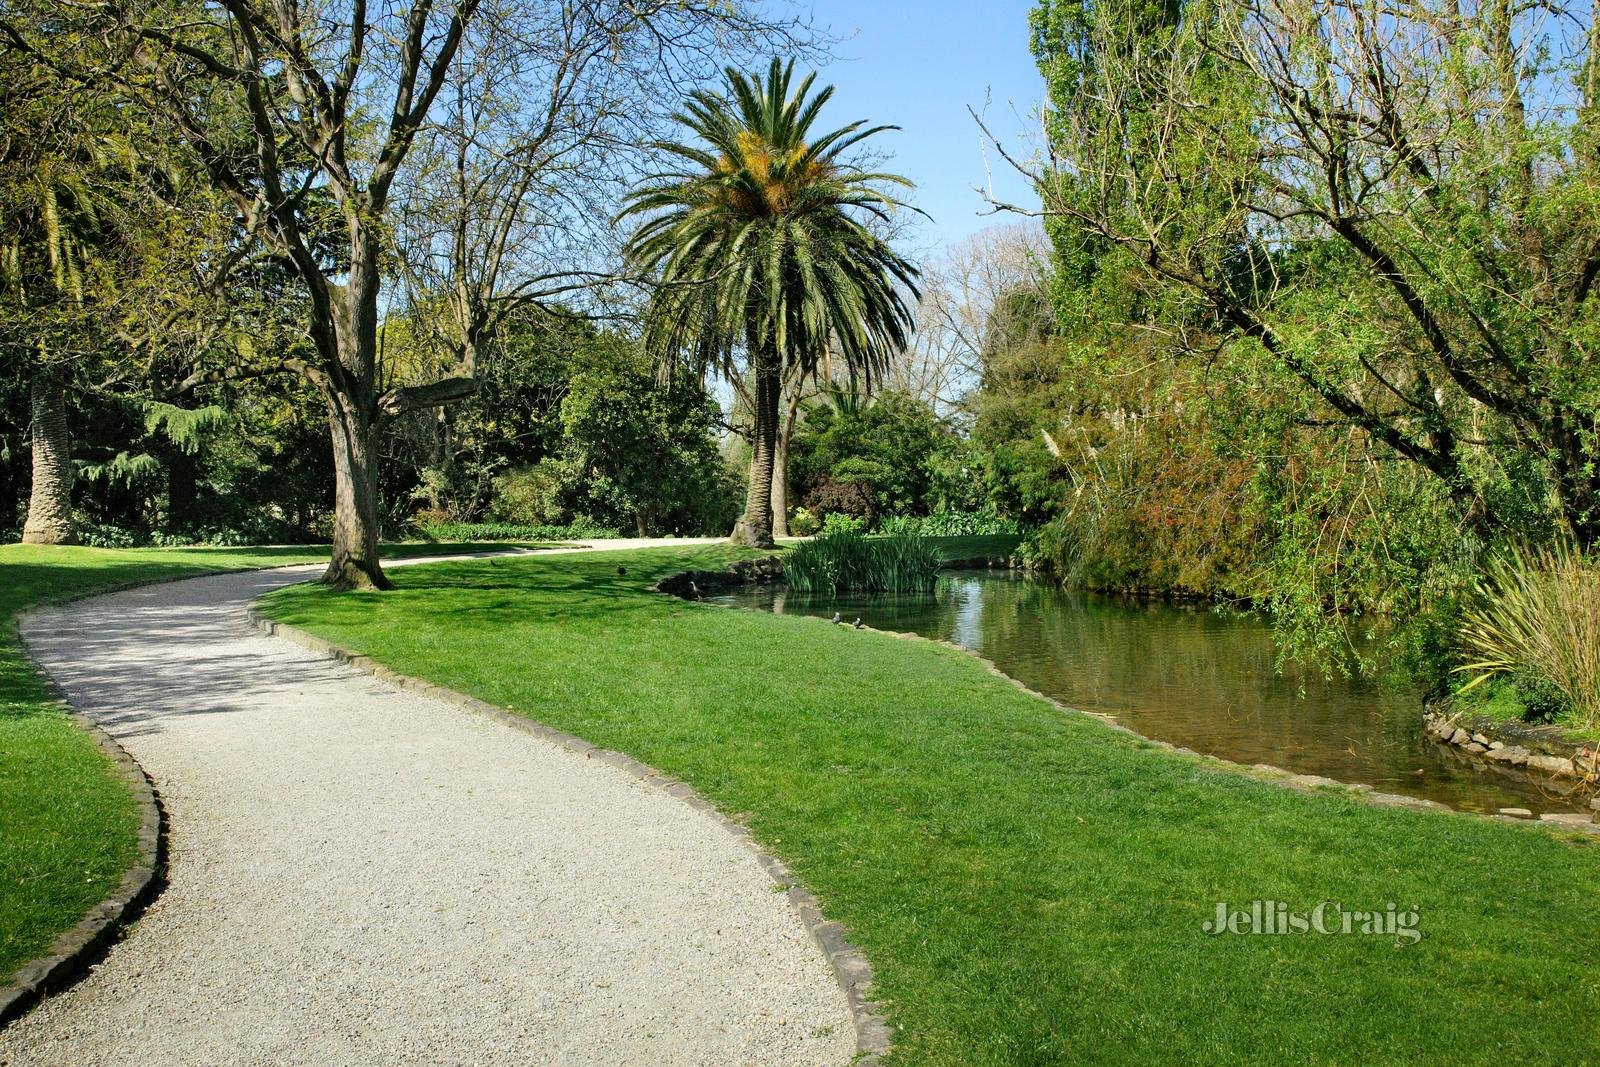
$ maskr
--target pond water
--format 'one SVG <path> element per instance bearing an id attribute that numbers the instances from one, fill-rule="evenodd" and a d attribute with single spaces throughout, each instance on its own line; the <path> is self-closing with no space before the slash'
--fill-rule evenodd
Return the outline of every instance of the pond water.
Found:
<path id="1" fill-rule="evenodd" d="M 809 597 L 776 587 L 751 587 L 714 600 L 736 607 L 830 618 L 835 611 L 874 627 L 947 640 L 978 652 L 1015 679 L 1072 707 L 1109 715 L 1143 735 L 1248 765 L 1261 763 L 1439 801 L 1460 808 L 1485 812 L 1516 805 L 1538 812 L 1576 809 L 1580 803 L 1552 793 L 1547 785 L 1500 772 L 1428 739 L 1422 730 L 1420 696 L 1356 681 L 1277 671 L 1270 628 L 1257 616 L 1190 606 L 1087 595 L 996 572 L 955 572 L 942 577 L 934 594 Z"/>

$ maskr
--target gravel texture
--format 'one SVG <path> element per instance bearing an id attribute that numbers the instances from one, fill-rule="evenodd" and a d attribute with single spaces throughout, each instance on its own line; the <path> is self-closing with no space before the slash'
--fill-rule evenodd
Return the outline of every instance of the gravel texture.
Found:
<path id="1" fill-rule="evenodd" d="M 119 740 L 155 780 L 170 818 L 168 888 L 82 982 L 0 1031 L 0 1064 L 167 1064 L 848 1064 L 856 1045 L 849 1006 L 824 957 L 753 854 L 709 816 L 617 769 L 465 711 L 394 687 L 251 628 L 243 610 L 258 594 L 316 573 L 303 568 L 207 577 L 124 592 L 32 614 L 24 623 L 31 649 L 77 705 Z"/>

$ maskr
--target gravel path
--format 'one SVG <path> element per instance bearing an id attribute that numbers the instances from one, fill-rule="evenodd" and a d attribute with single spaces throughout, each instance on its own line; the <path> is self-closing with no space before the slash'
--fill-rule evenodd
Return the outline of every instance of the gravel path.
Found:
<path id="1" fill-rule="evenodd" d="M 31 647 L 75 703 L 117 737 L 155 780 L 171 818 L 169 886 L 91 975 L 0 1032 L 0 1064 L 528 1064 L 848 1064 L 855 1044 L 848 1006 L 821 954 L 750 853 L 708 817 L 625 774 L 470 713 L 392 687 L 252 629 L 243 609 L 258 594 L 316 573 L 303 568 L 201 578 L 115 594 L 30 615 L 24 629 Z"/>

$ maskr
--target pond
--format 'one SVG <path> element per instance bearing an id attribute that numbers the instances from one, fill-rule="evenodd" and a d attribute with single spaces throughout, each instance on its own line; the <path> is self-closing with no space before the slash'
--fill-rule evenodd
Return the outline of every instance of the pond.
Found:
<path id="1" fill-rule="evenodd" d="M 951 641 L 980 653 L 1008 675 L 1068 706 L 1109 715 L 1143 735 L 1248 765 L 1260 763 L 1430 799 L 1464 809 L 1491 812 L 1501 807 L 1526 807 L 1536 812 L 1574 810 L 1580 803 L 1553 794 L 1547 785 L 1504 773 L 1429 740 L 1422 730 L 1420 695 L 1308 672 L 1277 672 L 1271 630 L 1257 615 L 1217 612 L 1208 607 L 1079 594 L 1000 572 L 955 572 L 942 577 L 934 594 L 808 597 L 776 587 L 753 586 L 714 600 L 737 607 L 830 618 L 835 611 L 873 627 Z"/>

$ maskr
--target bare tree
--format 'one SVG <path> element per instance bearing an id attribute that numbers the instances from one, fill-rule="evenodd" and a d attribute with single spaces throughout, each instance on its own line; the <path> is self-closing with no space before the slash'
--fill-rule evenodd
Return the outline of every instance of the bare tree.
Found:
<path id="1" fill-rule="evenodd" d="M 1049 248 L 1042 229 L 1034 222 L 1020 222 L 990 227 L 951 247 L 924 266 L 922 297 L 917 306 L 917 329 L 914 341 L 885 377 L 883 387 L 915 396 L 946 417 L 959 410 L 963 398 L 981 382 L 986 353 L 1011 347 L 1015 340 L 994 335 L 1010 326 L 1011 318 L 997 313 L 1007 298 L 1019 293 L 1043 293 L 1048 282 Z"/>

